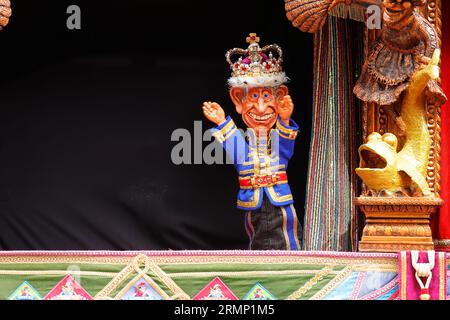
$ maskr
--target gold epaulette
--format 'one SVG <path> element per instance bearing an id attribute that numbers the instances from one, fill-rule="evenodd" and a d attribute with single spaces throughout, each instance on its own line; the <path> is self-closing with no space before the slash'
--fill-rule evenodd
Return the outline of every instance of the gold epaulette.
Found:
<path id="1" fill-rule="evenodd" d="M 276 128 L 278 129 L 280 136 L 286 139 L 293 140 L 295 140 L 298 134 L 298 131 L 287 128 L 280 123 L 280 120 L 278 120 L 276 124 Z"/>

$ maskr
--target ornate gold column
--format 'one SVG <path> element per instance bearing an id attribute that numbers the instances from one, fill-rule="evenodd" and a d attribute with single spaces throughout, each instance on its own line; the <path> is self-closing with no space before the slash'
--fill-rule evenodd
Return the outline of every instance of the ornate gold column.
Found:
<path id="1" fill-rule="evenodd" d="M 396 252 L 406 250 L 432 250 L 434 247 L 430 225 L 430 220 L 432 215 L 443 202 L 440 198 L 380 198 L 362 196 L 356 199 L 356 203 L 365 215 L 366 219 L 366 224 L 363 231 L 362 238 L 359 244 L 359 251 L 366 252 Z"/>

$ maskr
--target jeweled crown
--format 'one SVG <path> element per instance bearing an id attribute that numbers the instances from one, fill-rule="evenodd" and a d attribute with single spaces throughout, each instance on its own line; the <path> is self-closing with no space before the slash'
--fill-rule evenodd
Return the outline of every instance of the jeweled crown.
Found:
<path id="1" fill-rule="evenodd" d="M 229 50 L 226 54 L 226 59 L 229 64 L 232 71 L 231 79 L 229 77 L 228 84 L 232 87 L 243 87 L 247 88 L 256 87 L 275 87 L 283 84 L 289 81 L 282 67 L 283 57 L 282 49 L 277 44 L 268 45 L 262 48 L 259 45 L 260 38 L 255 33 L 251 33 L 246 39 L 250 46 L 246 49 L 236 48 Z M 232 61 L 235 56 L 240 56 L 237 60 Z"/>

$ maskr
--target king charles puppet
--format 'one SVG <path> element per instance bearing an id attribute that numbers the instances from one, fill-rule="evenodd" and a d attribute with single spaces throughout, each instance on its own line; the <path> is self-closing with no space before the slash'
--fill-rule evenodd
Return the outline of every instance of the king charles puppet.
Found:
<path id="1" fill-rule="evenodd" d="M 216 125 L 212 130 L 215 137 L 223 146 L 228 157 L 234 165 L 238 174 L 239 190 L 237 198 L 237 208 L 245 212 L 245 226 L 249 239 L 249 250 L 300 250 L 302 229 L 297 216 L 287 174 L 288 163 L 293 155 L 295 142 L 299 128 L 295 121 L 291 118 L 294 106 L 286 85 L 288 79 L 282 67 L 283 53 L 278 45 L 268 45 L 261 48 L 259 44 L 260 40 L 256 34 L 251 34 L 247 39 L 248 49 L 233 48 L 225 54 L 232 73 L 228 81 L 230 97 L 238 113 L 247 127 L 245 131 L 237 128 L 232 118 L 226 114 L 223 108 L 216 102 L 203 102 L 203 112 L 205 117 Z"/>

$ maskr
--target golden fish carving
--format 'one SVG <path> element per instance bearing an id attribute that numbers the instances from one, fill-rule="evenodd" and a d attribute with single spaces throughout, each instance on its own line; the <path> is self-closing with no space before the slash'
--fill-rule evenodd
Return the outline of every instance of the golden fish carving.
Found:
<path id="1" fill-rule="evenodd" d="M 397 137 L 389 132 L 382 136 L 378 133 L 373 133 L 368 137 L 367 142 L 359 148 L 360 162 L 360 167 L 355 171 L 372 192 L 390 195 L 395 195 L 399 193 L 416 196 L 433 196 L 426 179 L 428 159 L 432 142 L 427 126 L 426 113 L 427 96 L 425 90 L 429 81 L 438 79 L 440 71 L 438 66 L 440 58 L 440 50 L 436 49 L 430 62 L 427 66 L 415 73 L 409 87 L 405 92 L 401 106 L 401 117 L 405 126 L 405 143 L 402 149 L 397 153 Z"/>

